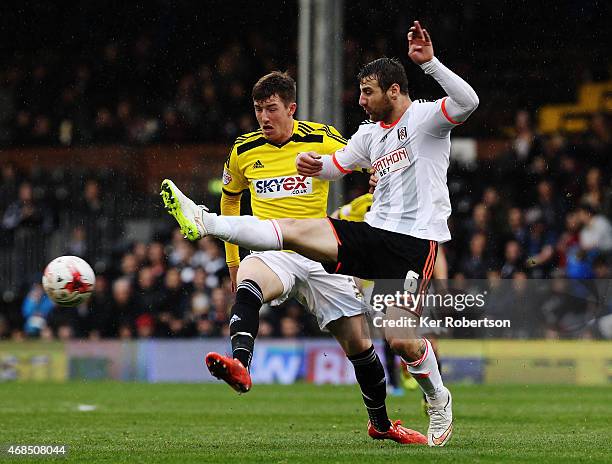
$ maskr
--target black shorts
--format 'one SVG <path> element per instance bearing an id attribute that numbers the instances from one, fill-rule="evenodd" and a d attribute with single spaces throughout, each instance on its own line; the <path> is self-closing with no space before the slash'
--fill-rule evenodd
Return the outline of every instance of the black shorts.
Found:
<path id="1" fill-rule="evenodd" d="M 364 222 L 355 222 L 330 218 L 338 243 L 338 259 L 336 263 L 325 263 L 323 266 L 328 273 L 344 274 L 375 281 L 373 295 L 394 294 L 398 291 L 426 294 L 432 275 L 437 253 L 438 245 L 436 241 L 418 238 L 373 227 Z"/>

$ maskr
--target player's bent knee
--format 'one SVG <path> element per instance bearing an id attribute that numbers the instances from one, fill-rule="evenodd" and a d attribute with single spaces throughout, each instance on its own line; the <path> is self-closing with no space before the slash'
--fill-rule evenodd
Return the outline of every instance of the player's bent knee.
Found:
<path id="1" fill-rule="evenodd" d="M 283 284 L 277 274 L 260 259 L 256 257 L 250 257 L 242 262 L 239 268 L 237 279 L 239 284 L 245 280 L 252 280 L 258 284 L 263 294 L 264 301 L 267 302 L 276 298 L 282 294 L 284 290 Z"/>

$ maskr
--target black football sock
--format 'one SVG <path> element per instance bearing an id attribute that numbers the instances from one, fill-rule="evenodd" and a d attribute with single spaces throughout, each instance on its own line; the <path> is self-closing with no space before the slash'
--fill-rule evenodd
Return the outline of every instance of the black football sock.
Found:
<path id="1" fill-rule="evenodd" d="M 250 366 L 254 347 L 254 343 L 259 327 L 259 311 L 263 302 L 263 294 L 258 284 L 252 280 L 245 279 L 238 285 L 237 289 L 235 302 L 231 309 L 230 328 L 230 333 L 233 357 L 239 360 L 248 369 Z"/>
<path id="2" fill-rule="evenodd" d="M 372 344 L 372 346 L 363 352 L 356 355 L 348 356 L 348 358 L 354 366 L 355 375 L 361 389 L 363 400 L 367 409 L 370 421 L 379 432 L 386 432 L 390 427 L 391 423 L 388 417 L 385 404 L 386 394 L 386 385 L 385 372 L 382 364 L 377 354 Z"/>

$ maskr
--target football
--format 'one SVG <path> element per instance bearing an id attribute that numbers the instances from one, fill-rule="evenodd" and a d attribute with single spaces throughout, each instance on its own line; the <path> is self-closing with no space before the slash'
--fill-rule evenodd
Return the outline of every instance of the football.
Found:
<path id="1" fill-rule="evenodd" d="M 88 300 L 93 290 L 95 282 L 95 275 L 93 270 L 89 264 L 81 258 L 74 256 L 61 256 L 51 261 L 46 267 L 43 274 L 42 283 L 44 289 L 48 296 L 58 305 L 71 307 L 76 306 Z"/>

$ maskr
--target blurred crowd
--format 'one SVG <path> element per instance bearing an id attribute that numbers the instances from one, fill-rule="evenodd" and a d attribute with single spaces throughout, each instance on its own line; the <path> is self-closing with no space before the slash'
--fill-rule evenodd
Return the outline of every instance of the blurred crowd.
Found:
<path id="1" fill-rule="evenodd" d="M 612 251 L 612 187 L 612 133 L 609 119 L 603 114 L 594 115 L 591 122 L 591 130 L 583 134 L 540 136 L 531 123 L 529 113 L 518 111 L 512 137 L 508 140 L 508 150 L 491 161 L 483 160 L 473 167 L 456 167 L 449 172 L 449 187 L 453 204 L 453 214 L 450 221 L 453 239 L 448 248 L 451 276 L 482 280 L 494 274 L 504 278 L 511 278 L 518 274 L 531 278 L 548 278 L 559 275 L 574 279 L 605 278 L 609 273 L 609 261 Z"/>
<path id="2" fill-rule="evenodd" d="M 243 76 L 254 79 L 256 70 L 279 66 L 269 63 L 265 55 L 251 60 L 240 58 L 249 55 L 238 42 L 230 44 L 207 62 L 194 64 L 191 70 L 164 78 L 157 74 L 156 51 L 149 36 L 143 35 L 130 44 L 110 42 L 102 46 L 97 57 L 65 63 L 48 56 L 30 63 L 16 62 L 0 69 L 0 101 L 7 103 L 0 106 L 0 143 L 10 146 L 35 146 L 172 143 L 209 142 L 228 142 L 241 133 L 253 130 L 252 112 L 248 99 L 252 82 Z M 261 42 L 261 36 L 255 36 L 254 43 Z"/>
<path id="3" fill-rule="evenodd" d="M 236 4 L 213 0 L 205 7 L 212 11 L 220 7 L 226 13 L 220 18 L 200 12 L 201 4 L 169 4 L 164 0 L 152 0 L 144 10 L 136 4 L 106 0 L 89 5 L 72 1 L 64 9 L 40 0 L 28 0 L 18 9 L 3 12 L 4 27 L 0 29 L 0 40 L 13 45 L 15 53 L 0 60 L 0 146 L 56 146 L 207 142 L 226 143 L 255 126 L 249 92 L 259 76 L 278 68 L 296 77 L 298 3 L 273 1 L 263 10 L 256 5 Z M 475 122 L 459 130 L 468 135 L 497 135 L 502 124 L 509 125 L 513 112 L 521 106 L 534 110 L 541 104 L 571 99 L 580 83 L 609 77 L 608 49 L 603 41 L 592 41 L 592 30 L 602 30 L 609 24 L 593 0 L 556 6 L 561 13 L 551 16 L 544 5 L 533 5 L 526 11 L 510 9 L 500 16 L 495 6 L 473 0 L 454 4 L 435 0 L 419 8 L 421 19 L 431 29 L 440 59 L 469 81 L 480 95 L 481 106 L 471 119 Z M 356 77 L 360 66 L 383 55 L 401 57 L 407 66 L 411 92 L 418 98 L 440 98 L 440 88 L 410 63 L 406 56 L 405 33 L 411 20 L 400 0 L 369 1 L 345 2 L 343 111 L 347 136 L 365 116 L 359 107 Z M 538 37 L 531 32 L 528 45 L 517 47 L 499 28 L 518 35 L 531 25 L 530 17 L 549 32 Z M 589 58 L 573 43 L 591 41 Z M 88 24 L 116 11 L 112 20 L 97 20 L 93 31 Z M 226 26 L 241 33 L 225 35 Z M 580 15 L 580 23 L 563 24 Z M 572 28 L 572 38 L 559 32 Z"/>
<path id="4" fill-rule="evenodd" d="M 19 330 L 13 336 L 39 337 L 45 339 L 58 338 L 62 340 L 86 337 L 90 339 L 111 338 L 129 339 L 154 337 L 160 338 L 210 337 L 229 336 L 229 313 L 232 302 L 231 288 L 220 243 L 209 237 L 194 245 L 184 240 L 179 230 L 175 230 L 169 243 L 165 245 L 158 241 L 134 243 L 122 256 L 118 268 L 97 276 L 93 298 L 88 302 L 76 308 L 56 308 L 45 294 L 38 281 L 33 284 L 21 304 L 21 316 L 23 320 L 23 331 Z M 291 302 L 276 310 L 263 309 L 259 336 L 294 337 L 304 335 L 309 325 L 304 319 L 305 313 L 297 303 Z"/>
<path id="5" fill-rule="evenodd" d="M 450 224 L 454 240 L 445 245 L 451 279 L 513 280 L 520 294 L 524 279 L 610 279 L 612 260 L 612 137 L 609 115 L 594 114 L 587 133 L 540 136 L 531 117 L 540 104 L 570 100 L 581 82 L 609 79 L 609 51 L 604 40 L 592 40 L 593 31 L 602 34 L 610 20 L 594 0 L 555 5 L 555 15 L 544 5 L 531 5 L 529 9 L 506 9 L 500 16 L 497 5 L 472 0 L 455 4 L 435 0 L 418 8 L 436 43 L 436 54 L 471 83 L 480 95 L 481 107 L 456 134 L 506 138 L 508 148 L 497 158 L 465 164 L 453 161 L 448 178 L 453 208 Z M 266 6 L 210 0 L 205 7 L 210 11 L 222 8 L 226 16 L 203 14 L 198 3 L 151 0 L 145 8 L 137 2 L 68 2 L 64 8 L 42 0 L 27 0 L 17 9 L 3 9 L 0 39 L 14 45 L 14 52 L 0 60 L 0 147 L 31 147 L 208 143 L 230 144 L 238 134 L 255 129 L 250 91 L 258 76 L 277 68 L 296 76 L 297 2 L 271 1 Z M 51 171 L 34 166 L 22 173 L 9 163 L 1 163 L 0 190 L 0 338 L 143 337 L 226 336 L 228 309 L 232 302 L 221 244 L 208 239 L 191 246 L 163 218 L 158 200 L 135 188 L 129 173 L 109 169 L 86 173 L 78 166 L 59 166 Z M 405 56 L 405 32 L 411 19 L 405 12 L 405 1 L 345 2 L 343 113 L 347 137 L 363 119 L 355 79 L 359 66 L 382 55 L 400 56 L 407 64 L 411 92 L 418 98 L 440 97 L 440 87 L 409 64 Z M 54 308 L 38 285 L 42 264 L 60 254 L 75 254 L 90 262 L 99 276 L 91 302 L 76 309 Z M 519 336 L 597 336 L 587 322 L 603 315 L 565 302 L 562 310 L 539 305 L 524 319 L 532 324 Z M 318 334 L 314 320 L 293 300 L 279 310 L 264 310 L 259 335 L 290 336 Z M 367 179 L 349 179 L 346 200 L 365 192 Z M 145 223 L 152 227 L 149 240 L 134 239 Z M 523 38 L 523 46 L 508 40 L 505 30 Z M 588 56 L 574 43 L 590 43 Z M 536 21 L 545 32 L 537 36 L 531 28 Z"/>
<path id="6" fill-rule="evenodd" d="M 161 224 L 148 242 L 128 240 L 125 231 L 127 220 L 138 219 L 138 210 L 122 211 L 122 204 L 111 197 L 130 184 L 128 174 L 69 176 L 42 172 L 19 173 L 10 165 L 4 165 L 0 190 L 0 256 L 3 287 L 0 337 L 169 337 L 202 337 L 226 335 L 232 296 L 221 243 L 208 238 L 193 245 L 184 240 L 160 208 L 151 214 L 141 208 L 140 217 L 150 223 Z M 609 122 L 603 115 L 594 115 L 590 132 L 578 135 L 541 137 L 533 127 L 527 112 L 517 112 L 513 136 L 508 139 L 508 150 L 493 160 L 482 160 L 466 165 L 453 161 L 448 178 L 454 212 L 449 220 L 454 240 L 445 245 L 450 280 L 481 280 L 493 284 L 501 279 L 517 281 L 512 291 L 523 292 L 526 279 L 599 279 L 610 281 L 612 270 L 612 190 L 611 185 L 612 135 Z M 39 286 L 42 263 L 60 254 L 79 255 L 92 264 L 98 275 L 95 294 L 90 303 L 74 309 L 54 308 Z M 599 336 L 588 323 L 612 312 L 605 307 L 559 301 L 554 308 L 547 297 L 521 317 L 520 336 Z M 262 335 L 287 336 L 319 334 L 312 317 L 293 300 L 279 310 L 264 309 L 260 330 Z M 506 306 L 495 306 L 496 318 L 528 306 L 517 307 L 513 292 L 506 294 Z M 362 193 L 367 178 L 349 188 L 348 198 Z M 140 198 L 142 202 L 159 200 Z"/>
<path id="7" fill-rule="evenodd" d="M 152 337 L 169 338 L 226 336 L 228 332 L 229 312 L 233 298 L 221 242 L 208 237 L 195 245 L 186 241 L 178 229 L 172 231 L 168 241 L 133 242 L 115 254 L 117 264 L 97 273 L 93 297 L 86 303 L 74 308 L 56 307 L 45 293 L 40 283 L 40 271 L 32 274 L 37 280 L 21 281 L 27 288 L 21 299 L 7 290 L 4 291 L 0 314 L 0 338 L 20 339 L 24 337 L 65 340 L 73 338 L 119 338 L 123 339 Z M 306 320 L 306 313 L 298 303 L 291 301 L 272 312 L 268 307 L 262 309 L 260 336 L 296 337 L 317 331 L 314 321 Z M 97 252 L 88 253 L 85 227 L 79 226 L 71 237 L 67 238 L 62 253 L 82 256 L 92 263 L 104 263 L 96 260 Z M 43 222 L 23 224 L 19 227 L 43 228 Z M 40 235 L 35 239 L 41 241 Z"/>

